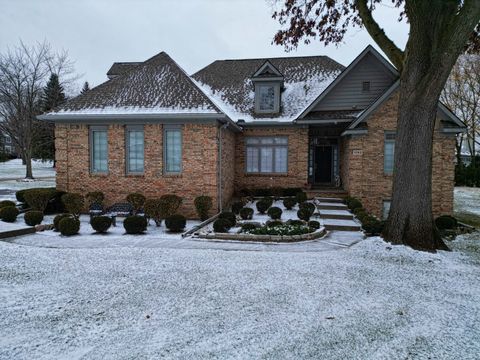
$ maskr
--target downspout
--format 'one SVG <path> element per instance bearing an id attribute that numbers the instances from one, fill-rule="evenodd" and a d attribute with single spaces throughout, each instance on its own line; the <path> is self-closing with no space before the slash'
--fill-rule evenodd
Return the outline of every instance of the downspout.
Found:
<path id="1" fill-rule="evenodd" d="M 223 183 L 222 172 L 222 161 L 223 145 L 222 130 L 228 128 L 229 124 L 225 122 L 219 129 L 219 137 L 218 158 L 218 179 L 219 177 L 218 184 L 217 195 L 219 212 L 223 211 L 222 187 Z"/>

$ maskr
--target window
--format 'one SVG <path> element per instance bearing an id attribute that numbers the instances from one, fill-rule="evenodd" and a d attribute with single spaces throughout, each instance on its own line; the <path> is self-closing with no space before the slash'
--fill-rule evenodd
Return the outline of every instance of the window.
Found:
<path id="1" fill-rule="evenodd" d="M 382 219 L 385 220 L 387 219 L 389 214 L 391 203 L 391 201 L 389 200 L 385 200 L 383 201 L 382 214 Z"/>
<path id="2" fill-rule="evenodd" d="M 370 81 L 366 81 L 362 83 L 362 89 L 365 93 L 366 92 L 370 91 Z"/>
<path id="3" fill-rule="evenodd" d="M 164 132 L 164 173 L 181 173 L 182 153 L 182 139 L 181 128 L 166 128 Z"/>
<path id="4" fill-rule="evenodd" d="M 259 93 L 259 110 L 262 111 L 271 111 L 273 112 L 275 108 L 275 89 L 273 85 L 260 85 L 258 89 Z"/>
<path id="5" fill-rule="evenodd" d="M 10 144 L 11 143 L 11 139 L 10 136 L 6 135 L 8 136 L 5 136 L 5 142 L 6 144 Z"/>
<path id="6" fill-rule="evenodd" d="M 393 173 L 394 165 L 394 160 L 395 138 L 395 133 L 385 133 L 384 148 L 384 173 L 387 174 L 391 174 Z"/>
<path id="7" fill-rule="evenodd" d="M 107 127 L 90 127 L 90 145 L 91 167 L 91 173 L 108 173 L 108 138 Z"/>
<path id="8" fill-rule="evenodd" d="M 127 127 L 126 134 L 126 143 L 127 173 L 144 173 L 144 132 L 143 127 L 139 127 Z"/>
<path id="9" fill-rule="evenodd" d="M 246 137 L 246 173 L 287 173 L 288 169 L 288 137 Z"/>

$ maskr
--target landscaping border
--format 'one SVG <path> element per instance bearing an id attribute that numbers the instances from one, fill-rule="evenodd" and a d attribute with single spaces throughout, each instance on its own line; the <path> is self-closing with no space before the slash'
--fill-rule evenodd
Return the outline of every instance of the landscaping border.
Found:
<path id="1" fill-rule="evenodd" d="M 327 232 L 324 227 L 320 227 L 319 229 L 314 232 L 300 235 L 258 235 L 242 233 L 219 233 L 203 234 L 199 234 L 195 237 L 199 238 L 211 240 L 230 240 L 246 242 L 262 242 L 285 243 L 299 242 L 303 241 L 314 240 L 323 237 Z"/>

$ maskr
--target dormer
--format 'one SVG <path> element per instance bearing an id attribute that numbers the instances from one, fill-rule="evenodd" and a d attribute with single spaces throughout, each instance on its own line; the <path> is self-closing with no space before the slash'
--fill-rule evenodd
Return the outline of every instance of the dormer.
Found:
<path id="1" fill-rule="evenodd" d="M 268 60 L 252 75 L 251 79 L 254 85 L 255 97 L 255 113 L 260 114 L 277 114 L 280 110 L 281 90 L 283 86 L 284 77 Z"/>

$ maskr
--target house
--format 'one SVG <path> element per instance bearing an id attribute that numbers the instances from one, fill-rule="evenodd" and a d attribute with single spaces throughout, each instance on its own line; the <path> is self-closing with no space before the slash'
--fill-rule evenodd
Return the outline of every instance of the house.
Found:
<path id="1" fill-rule="evenodd" d="M 291 57 L 215 61 L 189 77 L 172 58 L 163 52 L 143 62 L 114 64 L 108 72 L 109 80 L 39 118 L 55 122 L 57 173 L 57 187 L 61 190 L 84 193 L 95 190 L 104 191 L 108 203 L 123 201 L 130 192 L 140 192 L 150 198 L 174 192 L 184 198 L 182 212 L 189 217 L 196 217 L 192 200 L 199 195 L 210 195 L 214 200 L 217 210 L 228 205 L 235 193 L 244 188 L 286 187 L 302 187 L 318 195 L 353 196 L 360 198 L 368 211 L 380 216 L 388 211 L 391 194 L 398 96 L 399 76 L 395 68 L 372 47 L 368 46 L 347 68 L 327 56 Z M 455 134 L 464 131 L 464 124 L 440 103 L 434 141 L 433 176 L 433 207 L 436 215 L 451 213 L 453 205 Z"/>

